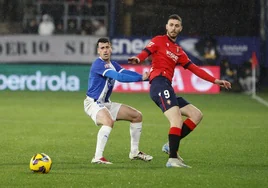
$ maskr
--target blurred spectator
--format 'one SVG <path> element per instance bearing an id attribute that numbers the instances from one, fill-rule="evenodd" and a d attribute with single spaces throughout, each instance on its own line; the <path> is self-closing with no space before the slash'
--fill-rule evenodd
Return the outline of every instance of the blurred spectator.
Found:
<path id="1" fill-rule="evenodd" d="M 86 2 L 82 3 L 81 3 L 80 7 L 78 8 L 80 8 L 80 12 L 82 16 L 91 16 L 92 14 L 92 0 L 86 0 L 88 1 L 83 0 Z"/>
<path id="2" fill-rule="evenodd" d="M 52 35 L 55 29 L 55 26 L 50 16 L 46 14 L 42 16 L 42 22 L 39 24 L 38 33 L 43 36 L 50 35 Z"/>
<path id="3" fill-rule="evenodd" d="M 228 81 L 233 84 L 236 80 L 237 78 L 237 71 L 233 68 L 231 66 L 228 60 L 227 59 L 223 59 L 220 64 L 220 69 L 221 79 L 227 80 Z"/>
<path id="4" fill-rule="evenodd" d="M 202 39 L 196 44 L 196 48 L 200 55 L 201 56 L 204 58 L 203 63 L 205 65 L 216 65 L 216 62 L 219 56 L 219 54 L 217 50 L 217 43 L 215 39 L 209 36 L 208 36 L 203 39 Z"/>
<path id="5" fill-rule="evenodd" d="M 64 4 L 63 4 L 59 2 L 58 3 L 56 2 L 53 3 L 53 2 L 46 0 L 47 1 L 42 1 L 42 3 L 40 5 L 40 12 L 42 15 L 47 14 L 51 16 L 51 18 L 52 16 L 55 22 L 56 20 L 56 22 L 60 20 L 64 14 Z"/>
<path id="6" fill-rule="evenodd" d="M 64 34 L 64 28 L 62 22 L 58 22 L 56 25 L 55 34 Z"/>
<path id="7" fill-rule="evenodd" d="M 80 0 L 81 3 L 86 4 L 90 7 L 92 7 L 93 0 Z"/>
<path id="8" fill-rule="evenodd" d="M 92 33 L 92 24 L 90 20 L 84 20 L 82 24 L 81 35 L 91 35 Z"/>
<path id="9" fill-rule="evenodd" d="M 102 37 L 107 36 L 107 29 L 104 24 L 103 21 L 94 20 L 93 22 L 92 20 L 93 27 L 94 25 L 94 30 L 93 34 L 97 36 L 101 36 Z"/>
<path id="10" fill-rule="evenodd" d="M 79 32 L 77 29 L 77 24 L 75 20 L 69 20 L 68 22 L 67 33 L 70 34 L 78 34 Z"/>
<path id="11" fill-rule="evenodd" d="M 70 15 L 74 16 L 78 15 L 78 10 L 79 12 L 78 8 L 79 10 L 78 6 L 79 7 L 76 2 L 72 1 L 68 4 L 68 15 Z"/>
<path id="12" fill-rule="evenodd" d="M 93 1 L 92 6 L 92 15 L 97 16 L 105 16 L 106 14 L 106 8 L 104 4 L 98 4 L 99 1 Z"/>
<path id="13" fill-rule="evenodd" d="M 75 3 L 76 1 L 76 3 L 80 1 L 81 0 L 65 0 L 66 2 L 71 3 Z"/>
<path id="14" fill-rule="evenodd" d="M 253 82 L 252 75 L 251 60 L 247 61 L 243 62 L 243 63 L 239 70 L 238 76 L 239 84 L 240 84 L 243 91 L 247 94 L 251 94 L 252 92 Z"/>
<path id="15" fill-rule="evenodd" d="M 34 5 L 30 4 L 28 4 L 24 7 L 22 8 L 24 8 L 23 12 L 24 10 L 24 15 L 23 15 L 26 19 L 35 17 L 37 13 L 36 8 L 35 9 Z"/>
<path id="16" fill-rule="evenodd" d="M 30 20 L 30 21 L 27 25 L 23 32 L 23 33 L 28 34 L 38 34 L 38 24 L 36 20 L 37 19 L 34 19 Z"/>

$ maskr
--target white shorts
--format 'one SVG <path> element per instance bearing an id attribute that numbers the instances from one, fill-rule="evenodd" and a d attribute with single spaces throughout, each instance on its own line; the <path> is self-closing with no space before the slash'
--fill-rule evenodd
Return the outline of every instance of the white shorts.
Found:
<path id="1" fill-rule="evenodd" d="M 85 100 L 84 101 L 84 110 L 88 116 L 90 116 L 96 125 L 97 125 L 96 120 L 97 113 L 102 109 L 105 108 L 109 111 L 113 120 L 115 121 L 120 108 L 122 104 L 114 102 L 111 102 L 101 103 L 98 101 L 93 101 L 95 100 L 87 96 Z"/>

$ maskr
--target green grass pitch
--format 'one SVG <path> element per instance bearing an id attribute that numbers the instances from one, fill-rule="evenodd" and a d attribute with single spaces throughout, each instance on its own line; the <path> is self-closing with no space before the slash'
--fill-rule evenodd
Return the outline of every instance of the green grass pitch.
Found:
<path id="1" fill-rule="evenodd" d="M 158 108 L 150 99 L 148 94 L 120 94 L 114 93 L 111 100 L 131 105 L 143 113 L 144 124 L 140 144 L 140 149 L 149 154 L 153 155 L 154 159 L 150 162 L 136 161 L 130 161 L 128 157 L 130 145 L 129 130 L 129 123 L 124 121 L 116 122 L 105 150 L 105 157 L 115 164 L 109 166 L 101 165 L 94 165 L 90 163 L 95 150 L 97 128 L 83 110 L 83 101 L 85 96 L 84 92 L 20 92 L 0 91 L 0 187 L 102 187 L 106 188 L 111 187 L 119 188 L 132 187 L 176 187 L 180 188 L 187 187 L 224 187 L 228 188 L 233 187 L 251 188 L 268 187 L 268 108 L 245 95 L 233 93 L 224 93 L 217 95 L 182 95 L 190 102 L 200 108 L 204 115 L 203 120 L 193 133 L 181 141 L 180 153 L 188 165 L 192 166 L 192 169 L 169 168 L 164 167 L 168 156 L 161 151 L 161 147 L 166 142 L 169 127 L 167 121 Z M 44 152 L 49 155 L 53 161 L 52 169 L 49 174 L 32 174 L 29 169 L 29 162 L 34 153 Z M 267 93 L 261 96 L 268 99 Z"/>

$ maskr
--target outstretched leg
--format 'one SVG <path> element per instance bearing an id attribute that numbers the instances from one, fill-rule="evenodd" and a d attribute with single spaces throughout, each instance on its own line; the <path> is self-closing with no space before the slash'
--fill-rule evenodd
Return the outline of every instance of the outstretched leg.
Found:
<path id="1" fill-rule="evenodd" d="M 203 116 L 202 112 L 197 108 L 193 105 L 191 104 L 189 104 L 185 106 L 181 108 L 180 108 L 182 115 L 187 117 L 187 119 L 183 122 L 182 131 L 182 138 L 186 137 L 189 134 L 193 131 L 200 122 L 202 120 Z"/>
<path id="2" fill-rule="evenodd" d="M 180 109 L 181 114 L 186 117 L 187 117 L 184 121 L 182 126 L 181 135 L 181 139 L 182 139 L 192 132 L 200 122 L 202 120 L 203 116 L 202 112 L 197 108 L 194 105 L 190 104 L 182 98 L 181 98 L 179 99 L 178 100 L 179 104 L 184 107 L 182 107 Z M 168 154 L 170 153 L 169 144 L 170 143 L 163 144 L 162 151 Z M 182 162 L 183 160 L 179 154 L 178 157 Z M 183 104 L 187 104 L 184 106 L 183 105 Z"/>

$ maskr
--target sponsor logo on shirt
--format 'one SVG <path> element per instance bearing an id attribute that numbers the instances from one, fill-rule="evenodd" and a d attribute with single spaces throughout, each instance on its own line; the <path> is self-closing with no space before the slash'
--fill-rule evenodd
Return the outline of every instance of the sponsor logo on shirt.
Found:
<path id="1" fill-rule="evenodd" d="M 154 45 L 156 43 L 152 42 L 149 42 L 147 46 L 148 47 L 150 47 Z"/>
<path id="2" fill-rule="evenodd" d="M 104 67 L 107 68 L 111 68 L 110 64 L 105 64 Z"/>
<path id="3" fill-rule="evenodd" d="M 166 55 L 171 58 L 174 62 L 177 62 L 178 58 L 178 56 L 171 52 L 167 50 L 166 51 Z"/>

